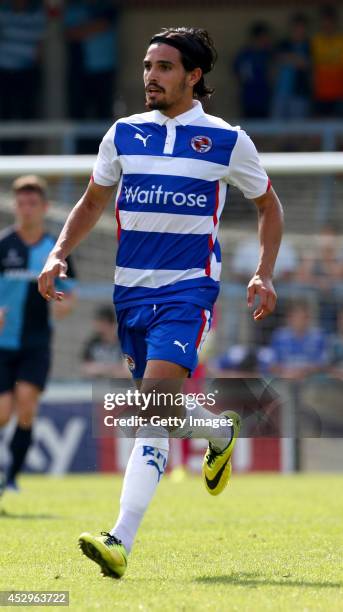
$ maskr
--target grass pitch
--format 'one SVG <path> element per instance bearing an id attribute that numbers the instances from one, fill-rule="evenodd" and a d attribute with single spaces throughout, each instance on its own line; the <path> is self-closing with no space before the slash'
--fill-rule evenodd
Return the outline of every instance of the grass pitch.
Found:
<path id="1" fill-rule="evenodd" d="M 0 504 L 0 590 L 69 590 L 72 610 L 186 611 L 295 611 L 310 612 L 316 610 L 343 611 L 342 527 L 343 507 L 343 477 L 330 475 L 312 475 L 278 476 L 270 475 L 234 476 L 228 488 L 217 498 L 208 495 L 199 477 L 187 477 L 177 484 L 165 475 L 140 529 L 125 577 L 120 581 L 102 578 L 98 566 L 82 556 L 77 546 L 78 534 L 85 530 L 97 533 L 111 528 L 117 513 L 121 482 L 119 477 L 94 475 L 88 476 L 69 476 L 60 479 L 37 476 L 21 477 L 22 494 L 6 493 Z"/>

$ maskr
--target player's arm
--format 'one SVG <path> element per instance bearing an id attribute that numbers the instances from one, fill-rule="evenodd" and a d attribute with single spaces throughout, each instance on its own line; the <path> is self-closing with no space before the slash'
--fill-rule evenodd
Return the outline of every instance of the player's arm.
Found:
<path id="1" fill-rule="evenodd" d="M 253 314 L 255 320 L 260 320 L 264 318 L 274 310 L 276 303 L 277 296 L 272 281 L 274 268 L 282 237 L 283 223 L 283 210 L 278 197 L 272 187 L 263 195 L 254 199 L 258 212 L 258 229 L 260 245 L 260 255 L 258 265 L 255 273 L 248 285 L 247 292 L 248 307 L 252 307 L 256 296 L 259 298 L 259 303 Z"/>
<path id="2" fill-rule="evenodd" d="M 232 153 L 228 171 L 227 181 L 240 189 L 244 196 L 256 204 L 258 211 L 258 229 L 260 244 L 260 256 L 256 271 L 248 285 L 247 292 L 247 299 L 249 307 L 253 306 L 255 297 L 259 296 L 259 303 L 253 314 L 255 320 L 263 319 L 274 310 L 276 302 L 276 293 L 272 283 L 273 271 L 281 240 L 283 221 L 283 213 L 280 201 L 271 186 L 267 175 L 261 164 L 255 145 L 243 130 L 239 130 L 236 143 Z"/>
<path id="3" fill-rule="evenodd" d="M 88 234 L 98 221 L 101 215 L 113 196 L 115 185 L 107 186 L 99 185 L 91 181 L 86 191 L 79 201 L 74 207 L 69 215 L 57 241 L 53 249 L 50 253 L 38 281 L 38 288 L 41 295 L 46 299 L 60 299 L 64 297 L 62 292 L 56 291 L 55 286 L 55 280 L 57 277 L 66 278 L 67 265 L 66 258 L 72 251 Z"/>

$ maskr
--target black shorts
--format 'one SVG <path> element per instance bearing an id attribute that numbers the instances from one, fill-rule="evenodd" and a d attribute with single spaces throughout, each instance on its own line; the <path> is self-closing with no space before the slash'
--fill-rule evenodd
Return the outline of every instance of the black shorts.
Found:
<path id="1" fill-rule="evenodd" d="M 21 381 L 27 382 L 32 384 L 43 390 L 45 386 L 50 366 L 50 347 L 39 347 L 37 348 L 29 348 L 16 350 L 0 348 L 0 393 L 2 393 L 13 390 L 16 382 Z"/>

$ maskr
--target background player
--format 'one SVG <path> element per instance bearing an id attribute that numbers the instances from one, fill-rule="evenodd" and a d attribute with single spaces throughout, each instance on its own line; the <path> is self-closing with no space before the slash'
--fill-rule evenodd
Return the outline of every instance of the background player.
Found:
<path id="1" fill-rule="evenodd" d="M 213 67 L 217 55 L 207 31 L 192 28 L 167 29 L 151 40 L 144 62 L 144 82 L 148 112 L 118 120 L 103 139 L 91 181 L 84 195 L 74 208 L 40 276 L 39 291 L 47 299 L 59 298 L 53 283 L 55 278 L 67 271 L 66 257 L 90 231 L 109 202 L 118 183 L 116 209 L 119 242 L 114 297 L 117 313 L 119 338 L 135 378 L 142 379 L 141 391 L 148 392 L 152 385 L 151 380 L 183 381 L 196 366 L 198 353 L 211 323 L 212 308 L 219 291 L 220 250 L 217 238 L 219 218 L 223 208 L 228 184 L 236 185 L 247 198 L 254 200 L 258 208 L 261 251 L 256 273 L 248 284 L 248 305 L 252 307 L 256 294 L 260 301 L 253 314 L 255 321 L 265 318 L 275 307 L 276 295 L 272 282 L 272 274 L 280 243 L 282 228 L 282 207 L 261 165 L 254 145 L 243 131 L 205 113 L 197 98 L 204 98 L 213 92 L 205 86 L 204 77 Z M 103 574 L 119 578 L 125 572 L 128 552 L 131 548 L 137 530 L 166 466 L 168 453 L 168 431 L 147 426 L 138 432 L 124 478 L 119 518 L 111 533 L 96 537 L 86 533 L 80 536 L 81 549 L 102 567 Z M 220 493 L 230 478 L 232 449 L 240 426 L 235 422 L 230 437 L 222 431 L 214 440 L 213 430 L 203 434 L 210 442 L 204 462 L 204 478 L 207 489 L 213 494 Z M 198 416 L 211 413 L 198 407 Z"/>
<path id="2" fill-rule="evenodd" d="M 16 224 L 2 231 L 0 237 L 0 427 L 7 423 L 14 411 L 17 417 L 17 426 L 9 445 L 10 459 L 5 480 L 1 485 L 17 490 L 16 477 L 24 463 L 32 439 L 32 426 L 37 410 L 39 398 L 47 380 L 50 364 L 51 330 L 48 303 L 37 293 L 37 276 L 56 239 L 44 230 L 44 218 L 48 207 L 46 182 L 41 178 L 36 176 L 21 176 L 13 183 Z M 58 283 L 58 288 L 65 291 L 63 301 L 56 301 L 53 306 L 53 316 L 60 319 L 70 313 L 74 305 L 73 281 L 60 279 Z M 74 272 L 70 267 L 70 277 Z"/>

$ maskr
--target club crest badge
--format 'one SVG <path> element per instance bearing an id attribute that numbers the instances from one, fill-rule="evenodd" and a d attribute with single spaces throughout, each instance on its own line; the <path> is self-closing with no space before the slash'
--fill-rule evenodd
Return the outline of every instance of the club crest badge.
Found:
<path id="1" fill-rule="evenodd" d="M 192 138 L 191 143 L 192 148 L 197 152 L 200 153 L 206 153 L 211 150 L 212 146 L 212 141 L 209 137 L 200 135 Z"/>
<path id="2" fill-rule="evenodd" d="M 135 369 L 135 364 L 134 360 L 130 355 L 126 354 L 124 354 L 124 357 L 125 359 L 129 370 L 132 371 Z"/>

